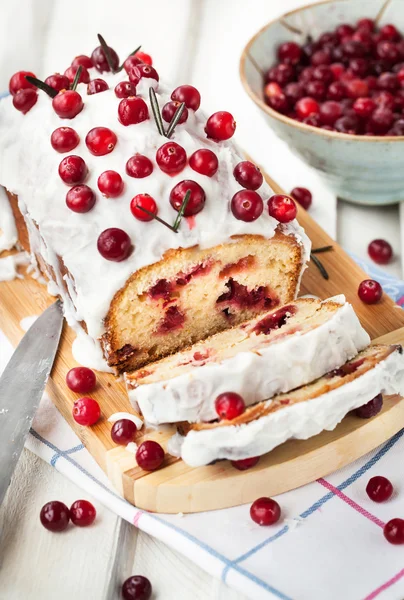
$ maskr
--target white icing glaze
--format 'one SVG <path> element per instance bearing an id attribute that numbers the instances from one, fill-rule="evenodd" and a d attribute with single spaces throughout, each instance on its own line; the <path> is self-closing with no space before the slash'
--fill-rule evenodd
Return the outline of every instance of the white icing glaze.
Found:
<path id="1" fill-rule="evenodd" d="M 23 318 L 20 322 L 20 326 L 23 330 L 24 331 L 28 331 L 28 330 L 38 318 L 38 315 L 31 315 L 33 316 L 28 316 Z"/>
<path id="2" fill-rule="evenodd" d="M 126 445 L 125 449 L 129 452 L 136 455 L 138 449 L 138 445 L 134 442 L 130 442 Z"/>
<path id="3" fill-rule="evenodd" d="M 93 339 L 82 330 L 76 329 L 77 336 L 72 345 L 72 353 L 76 362 L 83 366 L 96 370 L 108 372 L 114 372 L 108 365 L 103 355 L 100 344 Z"/>
<path id="4" fill-rule="evenodd" d="M 0 252 L 13 248 L 17 242 L 18 236 L 14 218 L 9 201 L 4 189 L 0 187 Z"/>
<path id="5" fill-rule="evenodd" d="M 108 419 L 108 421 L 114 423 L 122 419 L 126 419 L 132 421 L 136 426 L 139 431 L 143 426 L 143 421 L 138 416 L 131 413 L 125 412 L 119 412 L 111 415 Z"/>
<path id="6" fill-rule="evenodd" d="M 204 248 L 229 241 L 230 237 L 239 234 L 257 234 L 271 239 L 278 223 L 267 214 L 266 201 L 273 192 L 265 182 L 258 191 L 266 203 L 264 212 L 255 222 L 247 223 L 234 218 L 229 209 L 230 198 L 240 189 L 232 174 L 234 167 L 242 158 L 232 142 L 216 143 L 207 139 L 204 130 L 206 116 L 199 110 L 195 113 L 190 109 L 187 123 L 177 126 L 172 139 L 185 148 L 188 156 L 201 147 L 212 148 L 219 160 L 219 171 L 211 178 L 200 175 L 187 166 L 178 176 L 170 177 L 161 171 L 155 161 L 156 151 L 167 139 L 158 134 L 150 107 L 150 119 L 145 122 L 127 127 L 120 124 L 117 115 L 119 102 L 114 93 L 116 82 L 128 79 L 124 71 L 117 75 L 103 74 L 111 88 L 107 91 L 87 97 L 85 84 L 77 86 L 85 105 L 83 111 L 72 120 L 60 119 L 52 109 L 50 97 L 39 91 L 37 104 L 25 115 L 14 109 L 11 96 L 0 102 L 0 183 L 18 196 L 20 209 L 28 219 L 28 227 L 33 251 L 38 250 L 55 272 L 57 281 L 52 291 L 61 294 L 68 322 L 78 330 L 78 321 L 85 321 L 91 338 L 97 339 L 104 331 L 103 321 L 115 292 L 121 288 L 132 273 L 144 266 L 157 262 L 168 248 L 190 247 L 198 244 Z M 58 176 L 58 165 L 64 156 L 51 149 L 50 134 L 59 126 L 73 127 L 80 136 L 80 144 L 70 153 L 82 156 L 90 170 L 86 182 L 96 193 L 97 200 L 94 209 L 84 215 L 75 213 L 66 208 L 65 199 L 68 188 Z M 155 221 L 144 223 L 133 218 L 129 207 L 131 198 L 139 193 L 148 193 L 156 199 L 160 217 L 172 224 L 177 214 L 169 204 L 169 193 L 176 183 L 185 179 L 192 179 L 202 185 L 207 197 L 205 208 L 195 217 L 195 228 L 185 218 L 177 235 Z M 111 226 L 126 230 L 135 249 L 128 259 L 119 263 L 107 261 L 97 252 L 97 240 L 100 233 Z M 95 126 L 111 127 L 119 139 L 112 154 L 98 157 L 91 155 L 85 144 L 85 136 Z M 97 187 L 98 176 L 107 169 L 117 170 L 125 181 L 124 193 L 116 199 L 103 198 Z M 134 179 L 125 174 L 125 162 L 137 152 L 148 156 L 155 166 L 152 175 L 144 179 Z M 284 227 L 284 232 L 295 235 L 304 248 L 304 261 L 309 258 L 310 242 L 302 229 L 295 220 Z M 70 290 L 74 290 L 73 303 L 63 289 L 57 255 L 61 256 L 71 275 L 64 278 Z M 157 94 L 160 108 L 169 100 L 171 89 L 160 83 Z M 148 82 L 142 79 L 136 93 L 143 96 L 148 105 Z M 33 226 L 31 220 L 39 225 L 40 237 Z M 98 73 L 92 70 L 91 77 L 99 77 Z"/>
<path id="7" fill-rule="evenodd" d="M 343 304 L 327 321 L 314 329 L 302 333 L 298 332 L 279 341 L 259 347 L 259 353 L 242 351 L 230 358 L 217 362 L 212 361 L 200 366 L 191 367 L 187 372 L 171 379 L 141 385 L 134 389 L 127 389 L 131 403 L 137 402 L 146 421 L 154 423 L 177 422 L 181 421 L 196 422 L 214 420 L 217 416 L 214 406 L 215 397 L 226 391 L 238 392 L 244 399 L 247 406 L 271 397 L 282 392 L 286 392 L 317 379 L 329 371 L 339 367 L 352 358 L 370 343 L 370 338 L 361 325 L 351 305 L 345 302 L 343 295 L 331 299 Z"/>
<path id="8" fill-rule="evenodd" d="M 290 438 L 307 439 L 325 430 L 333 430 L 348 412 L 363 405 L 380 392 L 388 394 L 404 393 L 404 355 L 396 351 L 383 360 L 372 369 L 352 381 L 316 398 L 287 407 L 248 423 L 237 426 L 220 427 L 202 431 L 190 431 L 186 437 L 182 439 L 181 456 L 186 463 L 193 467 L 205 465 L 217 459 L 238 460 L 267 453 Z M 176 440 L 177 449 L 181 440 Z"/>
<path id="9" fill-rule="evenodd" d="M 0 281 L 10 281 L 16 278 L 22 278 L 22 275 L 19 274 L 17 268 L 21 266 L 29 264 L 29 258 L 25 252 L 21 252 L 0 259 Z"/>

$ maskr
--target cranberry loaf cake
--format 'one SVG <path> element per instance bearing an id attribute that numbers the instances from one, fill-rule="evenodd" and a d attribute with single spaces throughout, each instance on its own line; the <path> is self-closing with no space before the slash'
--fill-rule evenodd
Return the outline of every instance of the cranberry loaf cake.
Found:
<path id="1" fill-rule="evenodd" d="M 169 449 L 170 453 L 181 456 L 186 463 L 192 466 L 202 466 L 218 459 L 238 460 L 260 456 L 291 438 L 307 439 L 325 430 L 333 430 L 348 412 L 361 407 L 373 400 L 381 402 L 380 393 L 392 394 L 404 392 L 404 356 L 401 346 L 390 346 L 376 345 L 368 348 L 340 368 L 332 371 L 312 383 L 285 394 L 278 395 L 269 400 L 258 403 L 248 408 L 233 420 L 224 420 L 207 423 L 190 424 L 184 423 L 179 426 L 179 432 L 170 440 Z"/>
<path id="2" fill-rule="evenodd" d="M 310 252 L 310 242 L 295 218 L 296 208 L 291 199 L 273 193 L 256 166 L 243 159 L 231 139 L 235 129 L 234 118 L 224 110 L 208 117 L 199 109 L 200 93 L 192 86 L 169 87 L 161 82 L 154 67 L 131 55 L 119 71 L 117 54 L 111 49 L 108 63 L 102 46 L 90 57 L 78 57 L 63 75 L 56 74 L 46 78 L 45 85 L 25 78 L 26 72 L 15 73 L 10 82 L 11 95 L 0 102 L 0 183 L 6 190 L 16 218 L 21 243 L 30 251 L 33 260 L 52 283 L 52 292 L 63 300 L 66 319 L 84 341 L 86 334 L 116 372 L 138 368 L 294 299 Z M 101 367 L 86 355 L 89 366 Z"/>
<path id="3" fill-rule="evenodd" d="M 247 406 L 311 382 L 329 371 L 340 367 L 370 343 L 369 336 L 362 327 L 351 305 L 345 301 L 344 295 L 324 301 L 312 298 L 302 298 L 253 319 L 229 330 L 217 334 L 183 351 L 170 356 L 144 368 L 125 375 L 129 397 L 133 406 L 140 409 L 147 423 L 156 424 L 183 421 L 195 422 L 210 421 L 217 418 L 214 401 L 216 397 L 229 389 L 242 396 Z"/>

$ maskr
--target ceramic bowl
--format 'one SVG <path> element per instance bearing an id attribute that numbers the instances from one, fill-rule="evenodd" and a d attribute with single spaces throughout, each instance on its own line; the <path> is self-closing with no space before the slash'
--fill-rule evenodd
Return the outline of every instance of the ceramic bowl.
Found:
<path id="1" fill-rule="evenodd" d="M 276 61 L 276 49 L 283 42 L 292 40 L 303 44 L 308 33 L 315 39 L 324 32 L 335 29 L 341 22 L 354 24 L 362 17 L 378 18 L 378 24 L 393 23 L 404 33 L 404 0 L 332 0 L 306 6 L 290 12 L 266 25 L 250 40 L 243 52 L 240 63 L 240 76 L 245 89 L 261 110 L 269 126 L 305 161 L 314 168 L 339 197 L 358 203 L 371 205 L 390 204 L 404 200 L 404 136 L 397 137 L 355 136 L 324 130 L 298 122 L 275 111 L 265 104 L 263 97 L 263 75 Z"/>

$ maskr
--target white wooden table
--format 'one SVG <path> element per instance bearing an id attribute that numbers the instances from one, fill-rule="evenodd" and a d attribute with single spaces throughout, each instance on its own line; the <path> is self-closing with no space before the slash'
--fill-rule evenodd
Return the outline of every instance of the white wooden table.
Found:
<path id="1" fill-rule="evenodd" d="M 105 0 L 70 0 L 68 4 L 61 0 L 21 0 L 17 3 L 0 3 L 0 90 L 6 88 L 10 73 L 23 68 L 44 76 L 67 67 L 74 56 L 80 53 L 89 53 L 96 44 L 96 33 L 101 31 L 112 46 L 122 55 L 142 43 L 144 50 L 150 52 L 162 77 L 175 83 L 193 83 L 201 90 L 205 110 L 231 110 L 238 122 L 237 140 L 287 191 L 298 185 L 308 186 L 314 193 L 313 216 L 348 249 L 364 259 L 368 242 L 376 237 L 385 237 L 393 246 L 397 258 L 386 270 L 401 277 L 401 219 L 399 208 L 363 208 L 339 202 L 319 183 L 316 176 L 291 155 L 287 147 L 270 133 L 242 89 L 238 79 L 238 58 L 244 44 L 259 27 L 280 13 L 305 3 L 301 0 L 263 0 L 201 0 L 148 0 L 142 3 L 119 0 L 110 3 Z M 98 517 L 96 525 L 88 529 L 71 528 L 62 534 L 52 535 L 41 527 L 38 516 L 41 506 L 50 499 L 59 499 L 68 504 L 84 495 L 77 487 L 26 450 L 22 456 L 4 504 L 0 509 L 0 600 L 71 600 L 111 600 L 119 597 L 119 586 L 130 574 L 141 574 L 150 577 L 158 600 L 198 599 L 243 600 L 241 595 L 228 589 L 182 556 L 124 522 L 97 503 Z"/>

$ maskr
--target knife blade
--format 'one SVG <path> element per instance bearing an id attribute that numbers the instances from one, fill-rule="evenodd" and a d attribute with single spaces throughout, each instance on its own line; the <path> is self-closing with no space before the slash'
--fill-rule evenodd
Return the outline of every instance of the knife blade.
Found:
<path id="1" fill-rule="evenodd" d="M 38 407 L 51 371 L 59 343 L 63 322 L 63 315 L 59 299 L 46 310 L 33 324 L 24 336 L 13 354 L 0 379 L 0 505 L 3 500 L 29 431 L 36 411 Z"/>

